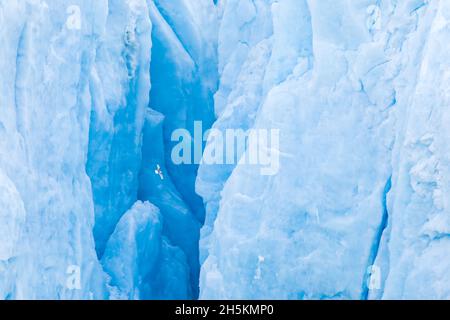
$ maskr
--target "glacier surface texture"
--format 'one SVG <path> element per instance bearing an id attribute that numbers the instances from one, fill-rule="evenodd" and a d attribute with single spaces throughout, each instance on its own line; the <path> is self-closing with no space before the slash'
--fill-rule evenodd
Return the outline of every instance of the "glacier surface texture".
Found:
<path id="1" fill-rule="evenodd" d="M 0 4 L 0 299 L 438 299 L 450 299 L 450 3 L 445 0 L 4 0 Z"/>

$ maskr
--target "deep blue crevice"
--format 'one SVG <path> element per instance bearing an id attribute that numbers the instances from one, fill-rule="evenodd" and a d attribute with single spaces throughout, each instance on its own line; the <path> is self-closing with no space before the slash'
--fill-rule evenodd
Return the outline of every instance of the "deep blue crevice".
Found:
<path id="1" fill-rule="evenodd" d="M 199 292 L 199 277 L 200 273 L 199 250 L 200 230 L 205 217 L 205 210 L 203 200 L 195 191 L 195 183 L 197 178 L 198 164 L 185 164 L 179 165 L 174 163 L 171 156 L 174 146 L 178 143 L 171 140 L 172 134 L 175 130 L 186 129 L 194 136 L 194 122 L 201 121 L 204 130 L 210 129 L 215 119 L 214 112 L 213 93 L 206 87 L 202 73 L 193 57 L 184 45 L 167 20 L 161 15 L 153 18 L 151 70 L 150 71 L 152 85 L 150 95 L 150 106 L 144 131 L 143 154 L 143 165 L 140 178 L 138 198 L 143 201 L 150 201 L 160 209 L 163 217 L 163 234 L 168 240 L 171 245 L 181 249 L 186 257 L 190 275 L 190 283 L 192 296 L 186 298 L 198 298 Z M 165 177 L 163 181 L 153 172 L 157 165 L 161 167 Z M 161 14 L 155 11 L 154 15 Z"/>

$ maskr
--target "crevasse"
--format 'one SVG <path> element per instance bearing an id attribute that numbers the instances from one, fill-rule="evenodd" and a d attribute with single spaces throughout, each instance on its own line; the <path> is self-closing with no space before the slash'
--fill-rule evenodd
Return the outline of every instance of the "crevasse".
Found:
<path id="1" fill-rule="evenodd" d="M 93 145 L 92 154 L 107 155 L 108 169 L 105 173 L 93 172 L 91 176 L 98 180 L 99 194 L 94 193 L 96 208 L 97 252 L 108 276 L 113 298 L 144 299 L 191 299 L 199 296 L 199 233 L 204 217 L 203 201 L 195 194 L 194 185 L 197 169 L 195 165 L 176 166 L 171 162 L 172 132 L 177 129 L 193 130 L 193 121 L 202 121 L 207 127 L 212 124 L 213 116 L 212 94 L 216 83 L 214 38 L 214 28 L 209 33 L 201 29 L 201 24 L 215 23 L 213 5 L 205 2 L 196 4 L 186 1 L 143 1 L 131 3 L 129 12 L 120 7 L 116 9 L 119 16 L 115 18 L 113 11 L 109 11 L 109 19 L 117 27 L 116 19 L 126 22 L 126 26 L 117 29 L 121 37 L 126 29 L 124 46 L 117 49 L 118 56 L 114 59 L 128 76 L 129 85 L 122 88 L 124 94 L 119 101 L 124 106 L 114 106 L 118 110 L 113 116 L 112 142 Z M 93 163 L 103 171 L 105 160 L 94 157 Z M 156 206 L 155 216 L 145 216 L 144 210 L 149 210 L 150 204 Z M 91 131 L 91 140 L 104 139 L 104 135 Z M 160 168 L 162 176 L 155 174 L 155 168 Z M 131 239 L 122 239 L 126 232 Z M 144 215 L 136 221 L 137 214 Z M 129 245 L 133 248 L 130 258 Z M 124 19 L 125 14 L 132 18 Z M 156 228 L 156 232 L 147 228 Z M 109 183 L 102 183 L 105 178 Z M 134 207 L 124 214 L 135 203 Z"/>

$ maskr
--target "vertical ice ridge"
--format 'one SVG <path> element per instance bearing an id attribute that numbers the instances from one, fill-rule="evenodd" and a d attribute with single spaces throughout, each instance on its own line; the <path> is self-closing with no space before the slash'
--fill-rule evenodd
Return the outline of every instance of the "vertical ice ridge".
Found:
<path id="1" fill-rule="evenodd" d="M 1 121 L 6 123 L 6 132 L 2 132 L 0 163 L 8 179 L 1 177 L 0 182 L 1 188 L 11 189 L 5 181 L 10 180 L 17 192 L 11 195 L 9 201 L 12 211 L 9 223 L 21 223 L 19 234 L 12 227 L 8 232 L 1 232 L 1 237 L 19 238 L 14 257 L 6 268 L 1 270 L 1 278 L 6 277 L 7 283 L 1 282 L 0 295 L 13 299 L 43 299 L 100 298 L 104 297 L 102 271 L 93 251 L 94 245 L 91 232 L 93 213 L 89 182 L 84 169 L 86 157 L 90 105 L 86 96 L 86 81 L 89 71 L 93 49 L 90 32 L 95 33 L 95 27 L 91 29 L 95 15 L 100 16 L 102 11 L 93 13 L 87 1 L 80 1 L 79 6 L 84 14 L 86 29 L 74 31 L 65 26 L 67 1 L 1 1 L 0 6 L 2 25 L 2 37 L 11 41 L 5 41 L 0 52 L 4 73 L 0 79 L 2 91 Z M 66 271 L 73 264 L 83 270 L 79 283 L 83 290 L 71 290 L 66 284 Z M 23 207 L 23 213 L 18 206 L 21 202 Z"/>
<path id="2" fill-rule="evenodd" d="M 363 282 L 363 286 L 361 298 L 363 300 L 367 300 L 369 297 L 369 295 L 371 276 L 377 277 L 382 275 L 372 273 L 379 269 L 375 264 L 379 252 L 382 239 L 385 231 L 388 226 L 389 222 L 389 212 L 387 200 L 392 188 L 392 175 L 385 184 L 382 196 L 382 211 L 383 211 L 379 227 L 375 235 L 370 252 L 368 262 L 364 276 Z M 373 280 L 379 280 L 378 278 Z M 375 288 L 379 290 L 381 288 Z"/>
<path id="3" fill-rule="evenodd" d="M 447 272 L 448 264 L 444 252 L 448 252 L 448 242 L 430 241 L 436 234 L 448 232 L 450 224 L 448 218 L 448 204 L 442 195 L 447 193 L 448 169 L 448 154 L 444 146 L 448 140 L 448 131 L 445 124 L 448 120 L 448 77 L 445 70 L 448 69 L 448 51 L 442 45 L 449 36 L 449 3 L 445 1 L 429 1 L 428 5 L 415 13 L 420 15 L 422 21 L 416 29 L 426 37 L 419 42 L 421 47 L 416 63 L 418 68 L 414 85 L 410 93 L 408 106 L 399 118 L 402 124 L 396 149 L 393 184 L 395 192 L 392 201 L 390 240 L 386 245 L 390 268 L 382 298 L 418 299 L 423 298 L 447 299 L 450 295 Z M 424 287 L 419 284 L 425 282 L 429 285 Z"/>
<path id="4" fill-rule="evenodd" d="M 20 68 L 22 56 L 25 54 L 24 50 L 25 32 L 26 34 L 27 23 L 25 23 L 23 27 L 19 37 L 17 51 L 16 49 L 17 54 L 15 66 L 16 73 L 15 76 L 15 92 L 14 94 L 15 98 L 16 120 L 16 126 L 19 133 L 23 134 L 23 124 L 21 120 L 23 116 L 23 112 L 21 112 L 19 105 L 20 105 L 19 101 L 20 90 L 19 86 L 20 86 L 21 68 Z"/>
<path id="5" fill-rule="evenodd" d="M 403 213 L 398 211 L 409 200 L 407 191 L 401 199 L 397 198 L 408 186 L 408 168 L 402 168 L 402 184 L 397 180 L 398 150 L 415 160 L 424 150 L 403 150 L 404 120 L 413 128 L 408 115 L 415 108 L 416 124 L 436 118 L 431 109 L 420 118 L 420 107 L 433 90 L 421 90 L 419 107 L 410 106 L 417 99 L 411 99 L 427 81 L 420 81 L 426 65 L 445 61 L 442 53 L 433 59 L 424 54 L 434 10 L 444 2 L 427 2 L 413 1 L 372 1 L 360 6 L 347 1 L 308 1 L 308 9 L 311 13 L 313 65 L 300 60 L 292 73 L 292 66 L 287 66 L 288 73 L 268 83 L 268 94 L 257 114 L 258 126 L 280 125 L 284 133 L 281 143 L 281 155 L 290 154 L 289 160 L 282 157 L 280 173 L 274 178 L 278 187 L 265 201 L 264 208 L 256 201 L 262 193 L 260 186 L 268 182 L 250 168 L 236 168 L 225 179 L 220 204 L 206 186 L 216 187 L 214 175 L 200 169 L 197 189 L 204 195 L 210 211 L 219 212 L 204 228 L 209 239 L 204 244 L 207 258 L 202 268 L 202 298 L 239 297 L 293 297 L 309 299 L 322 298 L 368 298 L 373 295 L 366 286 L 368 267 L 377 263 L 381 268 L 382 289 L 373 294 L 385 295 L 384 286 L 391 292 L 401 294 L 395 285 L 403 282 L 401 270 L 394 275 L 389 271 L 398 267 L 392 261 L 402 255 L 414 257 L 410 252 L 401 252 L 391 244 L 402 237 Z M 221 88 L 216 96 L 217 123 L 233 114 L 223 106 L 233 105 L 231 92 L 244 82 L 237 76 L 246 69 L 234 70 L 236 61 L 244 61 L 252 45 L 249 27 L 238 28 L 242 20 L 257 23 L 249 1 L 242 2 L 226 1 L 222 27 L 229 36 L 226 41 L 219 38 L 221 82 Z M 440 204 L 442 191 L 440 187 L 431 195 L 435 162 L 433 158 L 421 161 L 411 171 L 412 187 L 422 193 L 426 191 Z M 436 214 L 435 221 L 426 224 L 426 232 L 433 234 L 438 224 L 443 235 L 447 233 L 438 222 L 446 218 Z M 258 286 L 249 286 L 255 268 L 258 276 Z M 277 247 L 276 253 L 263 254 L 265 247 Z M 298 7 L 288 1 L 276 1 L 272 5 L 290 4 L 291 9 Z M 289 235 L 297 235 L 297 241 L 282 241 Z M 286 50 L 286 45 L 273 44 L 275 49 Z M 230 45 L 231 41 L 248 44 L 240 47 Z M 380 202 L 380 186 L 387 187 Z M 392 208 L 387 209 L 387 195 L 392 201 Z M 255 251 L 265 259 L 259 264 Z M 427 255 L 438 255 L 438 251 L 428 250 Z M 413 231 L 417 228 L 412 221 L 408 225 Z M 417 250 L 425 244 L 414 242 Z M 271 229 L 258 230 L 268 223 Z M 426 204 L 417 199 L 415 206 Z M 430 152 L 437 147 L 431 142 Z M 439 172 L 445 167 L 438 162 Z M 258 14 L 262 14 L 264 8 L 259 7 Z M 264 30 L 264 25 L 259 21 L 259 28 Z M 232 259 L 223 253 L 233 253 Z M 242 274 L 237 281 L 234 274 Z M 279 65 L 274 70 L 284 70 Z M 240 221 L 239 227 L 232 221 Z"/>

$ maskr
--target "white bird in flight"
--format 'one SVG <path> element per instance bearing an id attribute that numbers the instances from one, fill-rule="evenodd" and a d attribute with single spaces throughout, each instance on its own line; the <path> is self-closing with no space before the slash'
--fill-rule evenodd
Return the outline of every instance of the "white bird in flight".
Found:
<path id="1" fill-rule="evenodd" d="M 156 169 L 155 172 L 156 175 L 160 175 L 158 176 L 162 179 L 160 180 L 164 180 L 164 176 L 161 168 L 159 164 L 158 164 Z"/>

